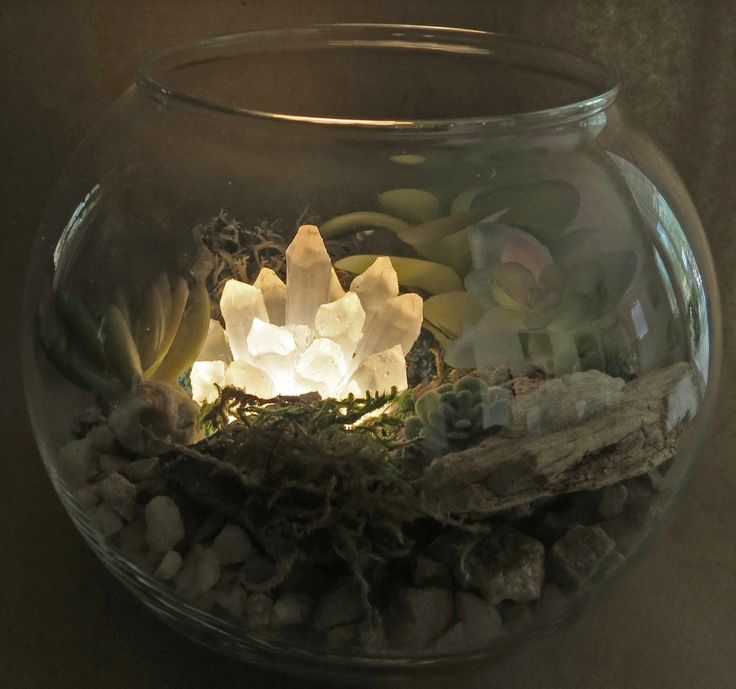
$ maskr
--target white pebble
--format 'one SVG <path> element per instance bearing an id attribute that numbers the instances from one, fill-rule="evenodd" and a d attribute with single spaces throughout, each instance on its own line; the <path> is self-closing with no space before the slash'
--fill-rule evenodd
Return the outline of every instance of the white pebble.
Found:
<path id="1" fill-rule="evenodd" d="M 99 505 L 91 509 L 89 514 L 93 522 L 104 537 L 109 537 L 119 532 L 123 527 L 124 523 L 120 516 L 105 503 Z"/>
<path id="2" fill-rule="evenodd" d="M 109 453 L 113 451 L 115 447 L 115 440 L 113 435 L 109 428 L 104 424 L 100 424 L 93 427 L 88 433 L 88 437 L 91 443 L 92 449 L 99 453 Z"/>
<path id="3" fill-rule="evenodd" d="M 275 603 L 273 607 L 273 621 L 276 626 L 287 626 L 301 624 L 306 620 L 312 606 L 310 601 L 307 597 L 297 594 L 287 594 L 281 596 Z"/>
<path id="4" fill-rule="evenodd" d="M 183 560 L 180 554 L 176 551 L 170 550 L 164 556 L 154 573 L 154 577 L 163 581 L 167 581 L 175 577 L 181 568 L 183 563 Z"/>
<path id="5" fill-rule="evenodd" d="M 153 471 L 158 465 L 158 457 L 151 457 L 137 460 L 130 462 L 122 469 L 121 473 L 127 478 L 135 483 L 141 482 L 150 476 Z"/>
<path id="6" fill-rule="evenodd" d="M 122 457 L 110 454 L 100 454 L 98 461 L 100 470 L 104 474 L 111 474 L 120 472 L 125 468 L 128 463 L 128 460 Z"/>
<path id="7" fill-rule="evenodd" d="M 246 533 L 240 526 L 230 523 L 224 526 L 217 537 L 214 540 L 213 547 L 217 552 L 220 557 L 221 563 L 225 565 L 238 563 L 243 561 L 248 557 L 252 550 L 252 544 L 250 539 Z"/>
<path id="8" fill-rule="evenodd" d="M 67 480 L 78 484 L 82 484 L 95 473 L 92 448 L 90 438 L 82 438 L 84 439 L 73 440 L 64 445 L 59 451 L 58 456 L 58 463 L 59 469 L 62 474 Z"/>
<path id="9" fill-rule="evenodd" d="M 245 608 L 247 596 L 245 590 L 239 585 L 235 584 L 222 591 L 217 592 L 216 597 L 216 602 L 225 610 L 235 617 L 241 617 Z"/>
<path id="10" fill-rule="evenodd" d="M 76 491 L 75 496 L 79 505 L 83 510 L 87 510 L 97 505 L 100 501 L 95 491 L 87 487 L 83 487 Z"/>
<path id="11" fill-rule="evenodd" d="M 151 549 L 160 552 L 166 552 L 170 550 L 183 538 L 185 531 L 181 514 L 175 502 L 169 496 L 156 496 L 145 506 L 145 518 L 147 526 L 146 539 Z"/>
<path id="12" fill-rule="evenodd" d="M 256 627 L 261 627 L 268 626 L 271 621 L 271 616 L 273 608 L 273 602 L 266 594 L 254 594 L 247 599 L 246 608 L 247 621 L 249 625 Z"/>
<path id="13" fill-rule="evenodd" d="M 213 549 L 199 545 L 195 545 L 188 554 L 181 569 L 175 578 L 177 591 L 189 600 L 194 600 L 199 598 L 215 586 L 220 576 L 220 566 L 219 557 Z"/>
<path id="14" fill-rule="evenodd" d="M 98 496 L 126 521 L 131 521 L 133 517 L 136 499 L 136 490 L 134 485 L 121 475 L 114 472 L 95 485 Z"/>

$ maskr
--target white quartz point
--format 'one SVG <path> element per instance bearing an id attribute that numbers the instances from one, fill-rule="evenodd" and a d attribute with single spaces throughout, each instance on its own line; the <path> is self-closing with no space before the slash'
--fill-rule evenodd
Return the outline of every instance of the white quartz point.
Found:
<path id="1" fill-rule="evenodd" d="M 368 356 L 358 368 L 354 374 L 351 382 L 354 382 L 359 390 L 372 393 L 389 393 L 394 386 L 399 392 L 408 388 L 405 358 L 400 344 L 388 349 Z M 350 384 L 347 389 L 353 389 Z"/>
<path id="2" fill-rule="evenodd" d="M 224 319 L 230 346 L 233 356 L 236 360 L 248 360 L 247 338 L 254 320 L 256 317 L 267 324 L 269 319 L 261 290 L 252 285 L 231 279 L 226 282 L 220 302 L 220 308 Z"/>
<path id="3" fill-rule="evenodd" d="M 253 285 L 257 288 L 261 290 L 268 315 L 268 319 L 270 323 L 280 326 L 285 324 L 286 299 L 287 289 L 286 285 L 273 270 L 263 267 L 259 273 Z"/>
<path id="4" fill-rule="evenodd" d="M 378 257 L 363 273 L 355 278 L 351 284 L 350 291 L 355 292 L 359 297 L 364 310 L 368 316 L 380 310 L 389 298 L 394 297 L 399 293 L 398 279 L 389 257 Z"/>
<path id="5" fill-rule="evenodd" d="M 304 225 L 299 228 L 293 241 L 286 250 L 287 274 L 286 324 L 313 326 L 315 315 L 320 305 L 329 301 L 330 288 L 332 280 L 332 268 L 331 261 L 318 228 L 313 225 Z"/>
<path id="6" fill-rule="evenodd" d="M 248 393 L 264 399 L 269 399 L 275 396 L 276 392 L 271 378 L 262 370 L 246 362 L 240 361 L 236 361 L 229 366 L 225 374 L 225 384 L 244 390 Z"/>
<path id="7" fill-rule="evenodd" d="M 335 396 L 340 382 L 346 371 L 345 360 L 341 346 L 335 341 L 325 338 L 318 338 L 313 341 L 303 354 L 299 358 L 296 367 L 296 373 L 300 376 L 316 383 L 320 389 L 320 393 L 329 396 Z"/>
<path id="8" fill-rule="evenodd" d="M 324 304 L 318 309 L 315 319 L 315 328 L 317 335 L 321 338 L 329 338 L 339 344 L 342 348 L 344 357 L 347 361 L 352 357 L 357 343 L 361 337 L 365 320 L 365 314 L 358 296 L 355 292 L 347 292 L 340 298 L 328 304 Z"/>
<path id="9" fill-rule="evenodd" d="M 294 336 L 288 330 L 269 323 L 259 318 L 254 318 L 247 339 L 247 350 L 253 359 L 260 356 L 276 354 L 282 357 L 295 351 L 296 347 Z"/>
<path id="10" fill-rule="evenodd" d="M 212 402 L 216 400 L 219 394 L 216 385 L 222 387 L 225 385 L 225 361 L 195 361 L 192 366 L 190 377 L 193 399 L 198 402 Z"/>
<path id="11" fill-rule="evenodd" d="M 232 358 L 225 331 L 217 320 L 210 319 L 208 333 L 202 349 L 196 358 L 201 361 L 223 361 L 228 364 Z"/>
<path id="12" fill-rule="evenodd" d="M 359 345 L 354 364 L 356 366 L 373 354 L 389 349 L 398 343 L 405 357 L 419 336 L 423 319 L 423 299 L 416 293 L 407 293 L 389 299 L 368 325 L 362 341 Z"/>

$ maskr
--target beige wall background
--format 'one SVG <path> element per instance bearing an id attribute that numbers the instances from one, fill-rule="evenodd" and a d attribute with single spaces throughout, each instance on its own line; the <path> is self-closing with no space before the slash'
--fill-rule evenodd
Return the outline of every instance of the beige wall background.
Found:
<path id="1" fill-rule="evenodd" d="M 65 516 L 40 463 L 26 419 L 17 360 L 16 325 L 24 266 L 44 199 L 76 141 L 132 79 L 138 58 L 167 44 L 205 34 L 332 21 L 375 21 L 454 25 L 514 33 L 591 55 L 611 65 L 623 81 L 622 103 L 674 160 L 700 211 L 712 245 L 720 277 L 726 326 L 726 356 L 721 399 L 711 438 L 688 500 L 665 538 L 653 550 L 644 564 L 583 620 L 481 676 L 462 680 L 468 688 L 652 689 L 687 688 L 732 689 L 736 684 L 736 437 L 734 385 L 734 310 L 736 299 L 736 174 L 736 2 L 729 0 L 505 0 L 241 0 L 0 0 L 0 308 L 4 324 L 0 347 L 3 380 L 0 407 L 4 440 L 0 456 L 0 686 L 8 689 L 87 688 L 292 687 L 296 682 L 226 661 L 172 634 L 136 603 L 97 562 Z M 304 689 L 321 685 L 300 682 Z"/>

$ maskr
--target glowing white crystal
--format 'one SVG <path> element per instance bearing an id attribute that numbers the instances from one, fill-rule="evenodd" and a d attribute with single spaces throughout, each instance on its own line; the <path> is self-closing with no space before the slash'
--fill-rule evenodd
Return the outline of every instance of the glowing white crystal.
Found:
<path id="1" fill-rule="evenodd" d="M 227 368 L 224 379 L 225 385 L 230 385 L 244 390 L 248 393 L 266 399 L 273 397 L 276 393 L 272 380 L 263 370 L 255 366 L 242 361 L 235 361 Z"/>
<path id="2" fill-rule="evenodd" d="M 201 401 L 214 402 L 219 394 L 216 385 L 223 387 L 225 382 L 225 362 L 221 360 L 217 361 L 198 361 L 194 362 L 190 375 L 190 379 L 192 390 L 192 395 L 195 400 Z"/>
<path id="3" fill-rule="evenodd" d="M 392 387 L 396 387 L 398 391 L 407 389 L 407 376 L 405 359 L 401 345 L 395 345 L 394 347 L 372 355 L 366 358 L 353 375 L 352 380 L 358 390 L 371 392 L 386 393 L 390 392 Z"/>
<path id="4" fill-rule="evenodd" d="M 287 278 L 286 285 L 271 269 L 263 268 L 252 286 L 232 279 L 226 283 L 220 305 L 225 325 L 224 332 L 216 321 L 211 322 L 207 341 L 192 370 L 193 397 L 199 401 L 216 399 L 217 386 L 232 385 L 264 399 L 315 391 L 324 397 L 364 396 L 368 392 L 389 392 L 393 386 L 402 391 L 407 385 L 405 357 L 419 334 L 423 316 L 422 298 L 416 294 L 399 294 L 397 274 L 388 257 L 379 257 L 361 276 L 355 277 L 347 294 L 341 287 L 318 229 L 313 226 L 301 226 L 287 251 Z"/>
<path id="5" fill-rule="evenodd" d="M 216 361 L 220 360 L 229 363 L 232 359 L 230 348 L 225 331 L 217 320 L 210 319 L 208 332 L 205 343 L 197 359 L 205 361 Z"/>
<path id="6" fill-rule="evenodd" d="M 288 278 L 285 321 L 287 325 L 298 324 L 312 327 L 316 313 L 320 305 L 328 302 L 333 271 L 331 261 L 317 226 L 304 225 L 299 228 L 293 241 L 286 250 L 287 274 Z"/>
<path id="7" fill-rule="evenodd" d="M 273 270 L 263 267 L 253 284 L 253 286 L 261 290 L 270 323 L 280 326 L 285 324 L 285 318 L 287 291 L 286 285 Z"/>
<path id="8" fill-rule="evenodd" d="M 220 302 L 220 309 L 225 323 L 225 327 L 233 357 L 237 360 L 248 360 L 247 338 L 255 317 L 267 323 L 269 320 L 262 292 L 257 287 L 235 280 L 231 279 L 226 282 Z"/>
<path id="9" fill-rule="evenodd" d="M 423 319 L 423 300 L 418 294 L 408 293 L 389 298 L 383 307 L 366 327 L 366 331 L 356 351 L 356 364 L 359 364 L 369 356 L 387 349 L 398 343 L 406 356 L 419 335 Z"/>

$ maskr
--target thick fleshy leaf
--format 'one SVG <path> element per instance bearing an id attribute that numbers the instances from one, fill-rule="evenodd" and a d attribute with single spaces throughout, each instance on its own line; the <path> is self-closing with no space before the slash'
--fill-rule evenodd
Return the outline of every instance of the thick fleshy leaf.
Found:
<path id="1" fill-rule="evenodd" d="M 520 335 L 519 324 L 504 311 L 498 308 L 493 308 L 484 312 L 478 322 L 470 327 L 459 337 L 447 346 L 444 360 L 451 366 L 457 368 L 481 368 L 508 367 L 516 374 L 521 374 L 529 368 L 529 363 L 523 350 Z"/>
<path id="2" fill-rule="evenodd" d="M 478 195 L 474 203 L 489 212 L 493 209 L 507 209 L 504 219 L 505 223 L 524 229 L 532 233 L 542 242 L 550 244 L 559 239 L 564 229 L 570 225 L 577 213 L 580 203 L 580 194 L 574 186 L 566 182 L 554 180 L 543 181 L 497 188 L 487 193 Z"/>
<path id="3" fill-rule="evenodd" d="M 390 261 L 397 275 L 399 284 L 423 290 L 431 294 L 438 294 L 462 290 L 462 283 L 456 272 L 448 266 L 421 259 L 390 256 Z M 337 261 L 334 265 L 339 269 L 354 273 L 361 274 L 379 258 L 377 255 L 353 255 Z"/>
<path id="4" fill-rule="evenodd" d="M 137 325 L 137 335 L 136 340 L 140 354 L 142 366 L 146 369 L 153 363 L 160 348 L 165 332 L 171 306 L 171 292 L 168 277 L 163 273 L 159 278 L 150 285 L 145 293 L 141 304 L 140 315 Z"/>
<path id="5" fill-rule="evenodd" d="M 429 242 L 433 242 L 447 237 L 474 223 L 481 221 L 488 222 L 495 222 L 504 215 L 506 209 L 499 209 L 491 215 L 482 210 L 477 210 L 462 214 L 447 216 L 416 225 L 399 232 L 399 237 L 404 241 L 415 246 L 420 247 Z"/>
<path id="6" fill-rule="evenodd" d="M 399 233 L 408 229 L 409 225 L 404 221 L 388 214 L 366 211 L 357 211 L 332 218 L 320 226 L 320 232 L 325 239 L 332 239 L 367 229 L 384 228 Z"/>
<path id="7" fill-rule="evenodd" d="M 99 328 L 99 336 L 103 346 L 108 366 L 113 375 L 125 385 L 131 386 L 142 379 L 143 375 L 139 353 L 126 320 L 118 307 L 112 303 L 107 306 Z"/>
<path id="8" fill-rule="evenodd" d="M 590 296 L 576 292 L 567 292 L 562 301 L 555 309 L 553 316 L 546 326 L 547 330 L 551 332 L 560 332 L 573 330 L 596 319 L 600 313 L 596 303 Z"/>
<path id="9" fill-rule="evenodd" d="M 162 337 L 155 356 L 153 360 L 144 372 L 146 378 L 152 377 L 166 356 L 175 338 L 190 295 L 188 284 L 180 275 L 171 282 L 169 309 Z"/>
<path id="10" fill-rule="evenodd" d="M 516 311 L 524 312 L 528 311 L 530 292 L 537 286 L 533 273 L 520 263 L 509 262 L 500 264 L 492 269 L 491 290 L 494 298 L 500 306 Z"/>
<path id="11" fill-rule="evenodd" d="M 463 290 L 455 292 L 449 292 L 431 297 L 424 302 L 424 326 L 431 331 L 442 345 L 446 347 L 450 342 L 460 336 L 465 330 L 479 319 L 483 312 L 482 306 L 469 294 Z"/>
<path id="12" fill-rule="evenodd" d="M 56 311 L 67 329 L 75 346 L 79 348 L 91 357 L 92 361 L 100 367 L 105 366 L 105 355 L 103 346 L 98 336 L 99 320 L 83 300 L 67 292 L 59 291 L 56 296 Z"/>
<path id="13" fill-rule="evenodd" d="M 173 381 L 192 364 L 205 343 L 209 327 L 210 315 L 210 305 L 209 294 L 203 282 L 196 282 L 190 290 L 184 311 L 174 338 L 163 360 L 156 370 L 152 377 L 158 380 Z"/>
<path id="14" fill-rule="evenodd" d="M 418 154 L 398 154 L 396 155 L 390 156 L 390 160 L 395 163 L 409 166 L 420 165 L 426 162 L 426 157 Z"/>
<path id="15" fill-rule="evenodd" d="M 450 210 L 450 215 L 459 215 L 468 213 L 472 210 L 475 199 L 489 192 L 492 188 L 486 185 L 481 186 L 474 186 L 460 192 L 453 200 Z"/>
<path id="16" fill-rule="evenodd" d="M 471 247 L 473 255 L 473 264 L 475 268 L 491 267 L 500 262 L 515 262 L 520 263 L 531 270 L 538 280 L 545 268 L 554 262 L 548 249 L 530 233 L 503 223 L 487 222 L 474 224 L 470 232 Z"/>
<path id="17" fill-rule="evenodd" d="M 407 188 L 389 190 L 378 195 L 379 204 L 390 214 L 404 219 L 412 223 L 422 223 L 437 218 L 439 214 L 439 201 L 435 195 L 423 189 Z"/>
<path id="18" fill-rule="evenodd" d="M 605 268 L 606 302 L 604 309 L 609 310 L 615 308 L 628 290 L 637 272 L 638 262 L 636 253 L 630 250 L 618 250 L 603 253 L 598 256 L 598 260 Z"/>

